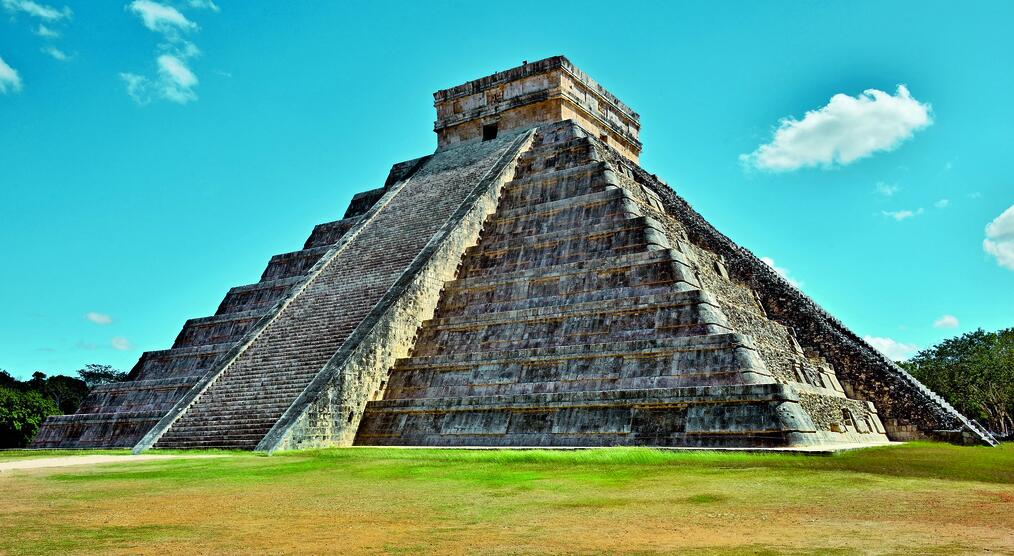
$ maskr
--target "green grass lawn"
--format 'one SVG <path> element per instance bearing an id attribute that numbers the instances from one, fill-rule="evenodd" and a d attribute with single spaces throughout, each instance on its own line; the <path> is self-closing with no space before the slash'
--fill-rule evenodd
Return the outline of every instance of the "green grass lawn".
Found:
<path id="1" fill-rule="evenodd" d="M 6 472 L 0 475 L 0 554 L 81 553 L 452 553 L 459 554 L 632 553 L 951 554 L 1014 553 L 1014 447 L 966 448 L 940 444 L 918 443 L 823 456 L 611 449 L 580 451 L 481 451 L 354 448 L 278 454 L 271 457 L 243 453 L 214 458 L 115 463 L 98 466 Z"/>

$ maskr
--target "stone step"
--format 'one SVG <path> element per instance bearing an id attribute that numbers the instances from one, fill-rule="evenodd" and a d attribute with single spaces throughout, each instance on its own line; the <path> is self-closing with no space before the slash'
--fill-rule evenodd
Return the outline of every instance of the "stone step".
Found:
<path id="1" fill-rule="evenodd" d="M 506 185 L 502 193 L 499 208 L 505 210 L 509 210 L 540 203 L 550 202 L 605 190 L 616 185 L 615 180 L 611 180 L 607 172 L 607 165 L 597 161 L 586 164 L 539 174 L 516 175 L 514 180 Z"/>
<path id="2" fill-rule="evenodd" d="M 638 215 L 617 221 L 598 223 L 592 225 L 567 228 L 539 234 L 527 235 L 519 235 L 491 240 L 484 238 L 476 245 L 468 248 L 465 254 L 480 254 L 554 244 L 589 236 L 607 235 L 617 233 L 624 230 L 642 230 L 646 228 L 661 229 L 661 225 L 648 217 Z"/>
<path id="3" fill-rule="evenodd" d="M 621 342 L 653 338 L 672 338 L 721 334 L 730 330 L 727 326 L 709 322 L 717 319 L 709 319 L 703 310 L 693 310 L 707 305 L 700 305 L 687 310 L 681 310 L 675 317 L 662 317 L 644 310 L 640 315 L 613 316 L 605 319 L 592 317 L 573 318 L 569 321 L 549 321 L 534 323 L 526 323 L 524 327 L 508 324 L 484 327 L 478 330 L 458 329 L 442 330 L 436 334 L 420 338 L 414 352 L 421 355 L 430 355 L 442 351 L 450 353 L 463 353 L 484 350 L 523 349 L 557 345 L 587 344 Z M 517 330 L 527 327 L 520 335 Z"/>
<path id="4" fill-rule="evenodd" d="M 230 433 L 256 433 L 260 431 L 262 435 L 273 426 L 276 421 L 275 419 L 267 419 L 246 418 L 242 419 L 235 419 L 225 422 L 213 420 L 192 422 L 174 429 L 173 434 L 178 435 L 185 436 L 198 431 L 217 432 L 224 436 Z"/>
<path id="5" fill-rule="evenodd" d="M 474 380 L 465 385 L 433 386 L 414 388 L 395 388 L 390 384 L 385 391 L 385 399 L 455 398 L 481 396 L 527 395 L 550 393 L 587 392 L 601 392 L 613 390 L 676 388 L 706 386 L 725 386 L 772 383 L 776 380 L 769 375 L 739 370 L 720 372 L 697 373 L 689 371 L 670 376 L 630 377 L 606 376 L 592 376 L 572 378 L 555 377 L 551 376 L 541 382 L 526 382 L 484 383 Z"/>
<path id="6" fill-rule="evenodd" d="M 673 261 L 688 268 L 691 274 L 693 269 L 683 253 L 670 249 L 666 250 L 645 251 L 593 258 L 543 267 L 472 277 L 460 277 L 445 284 L 445 293 L 473 289 L 484 289 L 493 286 L 509 286 L 515 289 L 519 283 L 527 284 L 532 282 L 556 279 L 563 280 L 576 275 L 581 276 L 580 280 L 586 280 L 585 275 L 613 274 L 618 270 L 623 270 Z"/>
<path id="7" fill-rule="evenodd" d="M 220 356 L 232 347 L 233 343 L 226 343 L 201 346 L 174 348 L 167 350 L 144 352 L 135 367 L 137 371 L 134 380 L 159 379 L 202 374 L 211 367 Z"/>
<path id="8" fill-rule="evenodd" d="M 256 310 L 267 310 L 272 306 L 288 292 L 290 288 L 303 281 L 303 275 L 273 280 L 265 280 L 257 283 L 231 288 L 221 303 L 216 314 L 223 314 Z"/>
<path id="9" fill-rule="evenodd" d="M 538 382 L 551 379 L 576 380 L 586 377 L 650 377 L 719 374 L 734 371 L 749 372 L 769 376 L 765 365 L 751 345 L 741 342 L 732 342 L 709 345 L 694 341 L 674 346 L 652 346 L 663 340 L 653 339 L 596 344 L 581 344 L 496 352 L 512 354 L 510 359 L 473 352 L 458 355 L 416 356 L 400 360 L 389 373 L 388 388 L 470 384 L 470 380 L 478 384 L 517 382 Z M 697 340 L 708 336 L 677 338 Z"/>
<path id="10" fill-rule="evenodd" d="M 275 403 L 265 403 L 254 400 L 243 403 L 223 404 L 213 408 L 206 404 L 194 407 L 192 411 L 187 413 L 187 420 L 179 423 L 174 428 L 182 429 L 186 427 L 213 417 L 220 420 L 244 420 L 248 419 L 265 420 L 275 419 L 280 413 L 283 404 Z"/>
<path id="11" fill-rule="evenodd" d="M 230 313 L 188 320 L 174 342 L 173 347 L 191 347 L 224 343 L 231 343 L 239 340 L 267 311 L 266 307 L 254 310 Z"/>
<path id="12" fill-rule="evenodd" d="M 156 447 L 160 449 L 210 449 L 220 447 L 230 448 L 251 449 L 255 447 L 259 441 L 263 438 L 263 434 L 248 434 L 220 436 L 214 438 L 204 437 L 190 437 L 168 438 L 159 441 Z"/>
<path id="13" fill-rule="evenodd" d="M 602 343 L 595 343 L 520 349 L 490 350 L 478 352 L 432 355 L 425 356 L 417 354 L 398 360 L 394 368 L 397 372 L 414 369 L 449 368 L 477 365 L 508 365 L 516 361 L 553 361 L 562 359 L 593 358 L 625 355 L 635 353 L 648 357 L 690 352 L 744 349 L 756 351 L 752 339 L 736 332 L 686 337 L 644 339 Z"/>
<path id="14" fill-rule="evenodd" d="M 566 168 L 576 164 L 582 164 L 594 159 L 597 155 L 594 145 L 585 137 L 576 137 L 563 141 L 535 146 L 522 155 L 518 160 L 516 172 L 521 175 L 549 170 Z"/>
<path id="15" fill-rule="evenodd" d="M 310 270 L 319 259 L 331 249 L 330 244 L 325 246 L 310 248 L 276 255 L 271 258 L 266 269 L 262 274 L 261 281 L 268 281 L 304 275 Z"/>
<path id="16" fill-rule="evenodd" d="M 560 305 L 544 306 L 472 315 L 451 316 L 431 319 L 423 325 L 423 330 L 462 328 L 526 322 L 537 322 L 545 320 L 558 320 L 576 316 L 605 315 L 624 313 L 655 312 L 661 309 L 670 309 L 704 304 L 716 309 L 720 307 L 717 300 L 711 294 L 696 290 L 678 291 L 595 300 L 585 302 L 563 298 L 564 302 Z M 716 316 L 721 323 L 725 323 L 724 316 Z"/>
<path id="17" fill-rule="evenodd" d="M 605 224 L 638 216 L 642 213 L 634 200 L 626 196 L 622 189 L 616 188 L 545 203 L 525 206 L 512 210 L 497 213 L 495 218 L 487 222 L 483 230 L 483 241 L 495 241 L 495 238 L 507 238 L 519 235 L 533 235 L 577 227 L 586 227 L 595 223 Z"/>
<path id="18" fill-rule="evenodd" d="M 313 229 L 310 235 L 304 244 L 304 249 L 332 246 L 353 227 L 361 221 L 361 216 L 356 216 L 316 225 Z"/>
<path id="19" fill-rule="evenodd" d="M 474 316 L 544 307 L 564 306 L 569 304 L 607 301 L 613 299 L 657 295 L 675 292 L 689 291 L 689 287 L 685 284 L 678 285 L 660 281 L 660 284 L 640 286 L 623 286 L 611 288 L 601 288 L 585 290 L 580 293 L 570 293 L 554 295 L 538 296 L 536 292 L 532 292 L 532 297 L 517 296 L 510 300 L 485 303 L 474 302 L 470 303 L 445 304 L 435 318 L 441 318 Z"/>
<path id="20" fill-rule="evenodd" d="M 517 238 L 512 240 L 488 244 L 480 243 L 478 247 L 468 249 L 462 260 L 462 269 L 459 273 L 459 277 L 468 278 L 566 264 L 590 258 L 598 258 L 647 251 L 668 249 L 669 245 L 663 234 L 649 225 L 645 217 L 626 220 L 621 224 L 612 223 L 605 226 Z"/>
<path id="21" fill-rule="evenodd" d="M 231 388 L 228 391 L 220 392 L 201 398 L 207 402 L 212 402 L 221 404 L 234 405 L 242 404 L 244 402 L 263 399 L 266 395 L 264 391 L 260 389 L 251 388 L 247 389 Z M 271 389 L 270 394 L 272 398 L 280 396 L 290 396 L 294 398 L 300 394 L 306 387 L 296 387 L 288 389 Z"/>

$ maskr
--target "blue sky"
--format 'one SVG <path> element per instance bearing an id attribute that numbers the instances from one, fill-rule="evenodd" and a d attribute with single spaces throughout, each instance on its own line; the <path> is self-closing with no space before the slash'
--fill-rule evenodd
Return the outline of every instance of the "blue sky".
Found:
<path id="1" fill-rule="evenodd" d="M 1014 326 L 1014 102 L 1012 2 L 940 3 L 916 2 L 594 3 L 543 2 L 394 4 L 337 2 L 0 0 L 0 366 L 17 375 L 72 372 L 87 363 L 107 363 L 128 370 L 143 350 L 168 348 L 186 318 L 211 315 L 228 287 L 255 282 L 270 255 L 298 249 L 314 224 L 340 218 L 353 193 L 381 185 L 391 164 L 434 150 L 432 91 L 542 57 L 564 54 L 642 115 L 643 166 L 662 177 L 726 234 L 772 262 L 845 323 L 897 357 L 964 331 Z"/>

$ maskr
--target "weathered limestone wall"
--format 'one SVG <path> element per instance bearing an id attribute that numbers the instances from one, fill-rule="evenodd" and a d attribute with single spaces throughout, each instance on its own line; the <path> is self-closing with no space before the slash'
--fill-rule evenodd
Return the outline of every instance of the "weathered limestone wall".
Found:
<path id="1" fill-rule="evenodd" d="M 774 320 L 790 329 L 795 340 L 817 360 L 825 360 L 833 366 L 847 396 L 872 402 L 890 437 L 899 440 L 917 437 L 911 427 L 916 428 L 922 436 L 955 442 L 992 444 L 996 441 L 984 430 L 968 420 L 945 401 L 864 341 L 747 250 L 737 245 L 718 231 L 662 181 L 620 156 L 615 156 L 616 162 L 627 167 L 635 179 L 657 195 L 665 209 L 681 223 L 690 241 L 721 258 L 724 272 L 756 292 L 765 313 Z M 875 412 L 867 406 L 866 416 L 871 417 Z M 862 406 L 856 406 L 856 413 L 861 414 Z"/>
<path id="2" fill-rule="evenodd" d="M 693 243 L 681 222 L 667 213 L 660 196 L 651 189 L 640 184 L 622 163 L 616 162 L 613 179 L 637 202 L 640 211 L 657 221 L 667 242 L 681 252 L 694 268 L 694 275 L 701 288 L 712 294 L 731 329 L 750 336 L 755 347 L 766 367 L 778 382 L 789 385 L 808 394 L 800 397 L 799 403 L 806 412 L 837 413 L 837 420 L 824 419 L 815 425 L 824 442 L 842 441 L 851 442 L 876 440 L 869 438 L 854 438 L 858 427 L 845 425 L 845 410 L 859 423 L 880 423 L 875 408 L 864 402 L 857 404 L 848 399 L 831 366 L 814 353 L 804 353 L 788 328 L 768 318 L 759 299 L 747 285 L 738 282 L 729 275 L 722 257 Z M 617 158 L 612 149 L 603 149 L 603 159 Z M 875 433 L 876 426 L 863 427 L 863 434 Z M 836 407 L 835 412 L 829 412 L 828 407 Z M 844 434 L 852 435 L 845 439 Z"/>
<path id="3" fill-rule="evenodd" d="M 377 398 L 383 392 L 388 371 L 397 359 L 407 356 L 413 345 L 420 324 L 432 317 L 444 283 L 454 278 L 463 251 L 476 243 L 486 217 L 494 211 L 503 185 L 512 179 L 519 155 L 530 147 L 534 131 L 519 136 L 510 156 L 492 169 L 412 264 L 350 337 L 339 351 L 257 446 L 260 451 L 351 445 L 368 401 Z"/>

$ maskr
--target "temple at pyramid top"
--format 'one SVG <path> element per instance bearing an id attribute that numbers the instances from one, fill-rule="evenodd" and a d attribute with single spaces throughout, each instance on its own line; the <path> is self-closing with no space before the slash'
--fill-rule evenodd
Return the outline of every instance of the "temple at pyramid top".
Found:
<path id="1" fill-rule="evenodd" d="M 562 56 L 554 56 L 497 73 L 434 93 L 437 118 L 434 128 L 441 148 L 468 141 L 490 140 L 501 132 L 570 119 L 630 160 L 637 162 L 641 149 L 639 138 L 640 119 L 638 114 Z"/>

